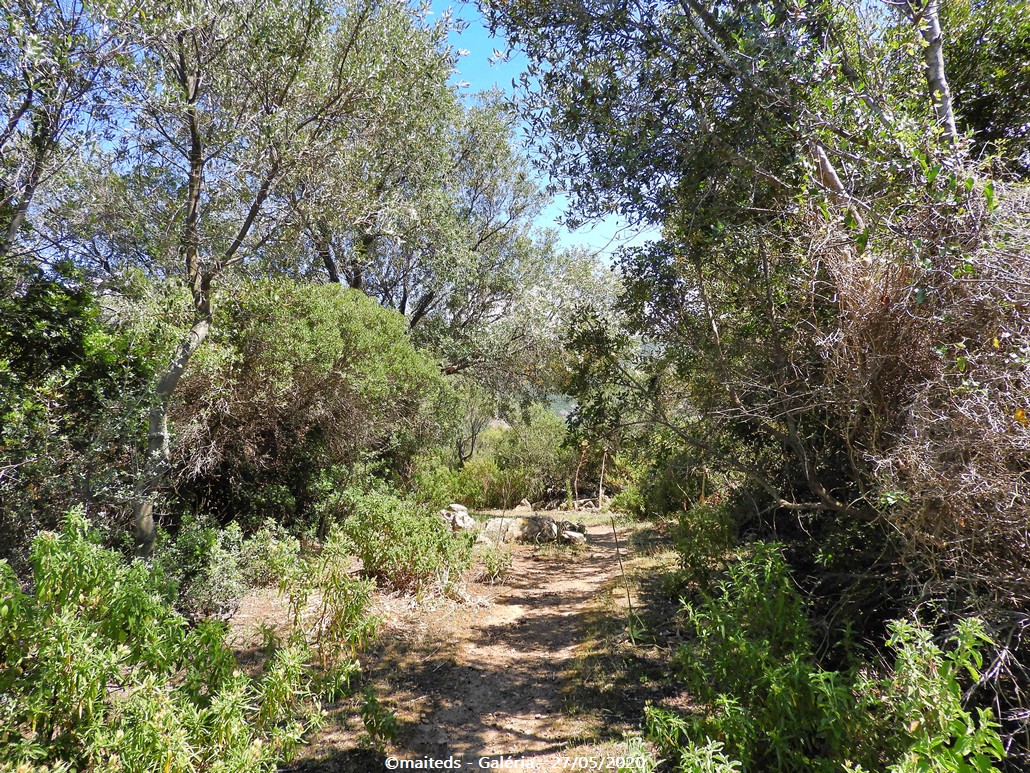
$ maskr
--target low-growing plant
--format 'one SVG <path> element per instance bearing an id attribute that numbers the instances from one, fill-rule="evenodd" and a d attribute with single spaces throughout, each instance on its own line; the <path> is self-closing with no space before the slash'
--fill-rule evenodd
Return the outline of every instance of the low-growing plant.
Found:
<path id="1" fill-rule="evenodd" d="M 188 514 L 183 520 L 178 533 L 161 551 L 158 560 L 163 570 L 178 587 L 176 607 L 188 617 L 195 620 L 208 618 L 229 619 L 237 610 L 239 601 L 246 589 L 241 563 L 242 532 L 235 522 L 223 528 L 208 519 Z"/>
<path id="2" fill-rule="evenodd" d="M 742 769 L 739 762 L 728 757 L 724 752 L 724 744 L 719 741 L 711 740 L 701 745 L 691 744 L 684 750 L 680 760 L 680 770 L 687 771 L 691 773 L 739 773 Z"/>
<path id="3" fill-rule="evenodd" d="M 646 503 L 640 487 L 637 482 L 631 481 L 624 484 L 620 490 L 612 497 L 610 504 L 611 509 L 638 517 L 643 517 L 646 513 Z M 569 499 L 573 498 L 570 492 Z"/>
<path id="4" fill-rule="evenodd" d="M 363 491 L 351 488 L 346 494 L 346 504 L 349 512 L 341 527 L 353 550 L 362 561 L 365 573 L 396 588 L 420 592 L 433 587 L 445 591 L 452 589 L 471 560 L 471 541 L 467 535 L 453 535 L 432 509 L 383 490 Z"/>
<path id="5" fill-rule="evenodd" d="M 425 454 L 416 460 L 412 483 L 413 494 L 417 501 L 430 507 L 441 508 L 453 503 L 461 503 L 471 507 L 485 507 L 484 489 L 480 476 L 474 475 L 468 464 L 458 467 L 448 463 L 440 454 Z"/>
<path id="6" fill-rule="evenodd" d="M 980 708 L 973 712 L 965 704 L 960 679 L 979 680 L 982 666 L 981 646 L 991 643 L 980 620 L 968 619 L 957 624 L 950 651 L 945 651 L 933 641 L 928 630 L 909 621 L 893 621 L 890 626 L 891 635 L 887 643 L 896 653 L 894 669 L 880 687 L 892 698 L 891 707 L 896 724 L 903 728 L 909 741 L 900 758 L 890 769 L 890 773 L 974 773 L 993 769 L 993 762 L 1004 759 L 1004 749 L 998 733 L 999 726 L 990 709 Z"/>
<path id="7" fill-rule="evenodd" d="M 702 712 L 688 716 L 652 705 L 645 714 L 650 738 L 684 771 L 839 771 L 846 762 L 850 770 L 888 770 L 892 773 L 988 771 L 1004 754 L 994 718 L 988 709 L 969 711 L 964 702 L 960 679 L 979 679 L 980 647 L 988 640 L 980 623 L 972 620 L 959 624 L 949 652 L 934 643 L 927 629 L 912 623 L 894 621 L 887 644 L 897 653 L 893 667 L 880 677 L 868 666 L 833 672 L 817 664 L 805 607 L 776 544 L 757 544 L 727 569 L 726 579 L 685 610 L 693 638 L 678 654 L 687 690 L 704 707 Z"/>
<path id="8" fill-rule="evenodd" d="M 481 564 L 481 569 L 478 580 L 492 584 L 503 582 L 511 570 L 513 562 L 513 555 L 511 549 L 506 546 L 487 543 L 481 546 L 477 556 Z"/>
<path id="9" fill-rule="evenodd" d="M 297 743 L 305 725 L 299 705 L 306 695 L 306 668 L 288 653 L 280 655 L 262 681 L 256 683 L 240 671 L 225 641 L 225 624 L 212 620 L 192 629 L 164 596 L 166 582 L 160 571 L 140 562 L 127 563 L 117 552 L 103 548 L 79 510 L 67 515 L 61 533 L 43 532 L 33 540 L 33 592 L 23 592 L 8 564 L 0 562 L 0 757 L 0 769 L 134 771 L 272 771 Z"/>
<path id="10" fill-rule="evenodd" d="M 355 677 L 360 674 L 359 653 L 377 638 L 379 621 L 371 611 L 374 581 L 351 577 L 351 543 L 340 529 L 334 529 L 318 557 L 309 560 L 299 559 L 289 566 L 280 584 L 281 592 L 287 596 L 291 618 L 290 641 L 308 648 L 309 655 L 317 662 L 318 672 L 313 681 L 313 688 L 324 700 L 334 702 L 350 692 Z M 312 608 L 308 603 L 314 595 L 316 602 Z"/>
<path id="11" fill-rule="evenodd" d="M 382 753 L 387 743 L 395 741 L 399 729 L 399 725 L 394 712 L 386 707 L 379 701 L 373 688 L 369 686 L 366 690 L 361 711 L 361 717 L 371 746 Z"/>
<path id="12" fill-rule="evenodd" d="M 625 741 L 625 750 L 618 755 L 617 760 L 621 759 L 622 764 L 617 767 L 617 773 L 656 773 L 662 761 L 656 758 L 648 744 L 639 736 L 632 736 Z"/>
<path id="13" fill-rule="evenodd" d="M 240 560 L 243 577 L 250 585 L 261 586 L 278 585 L 289 572 L 291 567 L 298 559 L 300 552 L 300 542 L 280 524 L 269 518 L 259 531 L 242 542 Z"/>

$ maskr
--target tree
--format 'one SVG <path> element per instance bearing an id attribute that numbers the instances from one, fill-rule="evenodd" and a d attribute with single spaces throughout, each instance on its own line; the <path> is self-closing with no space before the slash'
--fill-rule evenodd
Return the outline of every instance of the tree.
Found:
<path id="1" fill-rule="evenodd" d="M 36 193 L 58 172 L 64 156 L 74 144 L 73 136 L 86 137 L 107 112 L 100 91 L 111 86 L 115 60 L 124 53 L 122 47 L 110 30 L 79 0 L 61 4 L 39 0 L 19 0 L 5 5 L 0 14 L 0 34 L 7 43 L 0 57 L 0 205 L 0 260 L 6 259 L 19 239 Z"/>
<path id="2" fill-rule="evenodd" d="M 1004 431 L 999 407 L 1018 401 L 1018 379 L 996 356 L 994 329 L 1025 339 L 1025 262 L 1018 235 L 1025 231 L 1020 192 L 1003 208 L 994 185 L 955 139 L 933 6 L 836 2 L 683 2 L 671 3 L 487 3 L 488 13 L 531 58 L 524 108 L 553 174 L 571 187 L 576 214 L 590 218 L 611 210 L 662 227 L 662 239 L 619 256 L 628 327 L 644 344 L 633 362 L 582 351 L 582 372 L 611 376 L 593 405 L 602 421 L 607 415 L 650 422 L 698 454 L 698 463 L 729 472 L 757 520 L 784 510 L 801 515 L 826 540 L 864 535 L 849 556 L 864 556 L 887 576 L 903 561 L 919 562 L 929 575 L 949 567 L 942 594 L 969 599 L 965 588 L 1026 599 L 1028 587 L 1009 585 L 1027 551 L 1010 552 L 1010 527 L 1028 505 L 1012 475 L 1023 452 L 1021 434 Z M 603 401 L 626 390 L 635 398 L 635 413 L 608 409 Z M 969 353 L 955 346 L 976 348 L 981 375 L 968 376 Z M 965 481 L 943 495 L 933 480 Z M 955 378 L 977 394 L 949 391 Z M 955 430 L 929 433 L 938 421 Z M 988 561 L 984 543 L 998 546 Z"/>
<path id="3" fill-rule="evenodd" d="M 944 50 L 954 102 L 960 128 L 971 131 L 973 136 L 972 155 L 977 156 L 1000 153 L 1005 167 L 1024 175 L 1030 170 L 1030 106 L 1023 97 L 1030 89 L 1030 17 L 1024 4 L 997 0 L 950 0 L 941 6 L 941 24 L 945 31 Z"/>
<path id="4" fill-rule="evenodd" d="M 477 103 L 466 107 L 446 81 L 447 71 L 439 67 L 430 69 L 437 80 L 403 93 L 368 145 L 358 145 L 340 161 L 327 186 L 350 191 L 351 209 L 338 207 L 330 188 L 298 209 L 309 250 L 296 257 L 333 282 L 344 282 L 407 316 L 414 340 L 440 354 L 445 370 L 453 373 L 475 367 L 487 357 L 476 345 L 486 330 L 509 314 L 520 288 L 552 260 L 555 253 L 545 238 L 532 234 L 533 220 L 542 205 L 543 195 L 531 180 L 525 160 L 514 150 L 512 120 L 496 94 L 481 95 Z"/>
<path id="5" fill-rule="evenodd" d="M 381 34 L 396 27 L 391 20 L 412 13 L 404 4 L 368 1 L 342 11 L 315 0 L 296 5 L 270 2 L 262 5 L 210 3 L 146 7 L 140 14 L 113 3 L 110 21 L 135 50 L 119 95 L 133 130 L 114 162 L 123 189 L 145 185 L 151 199 L 146 203 L 158 222 L 130 257 L 177 277 L 190 291 L 191 321 L 155 384 L 145 464 L 137 485 L 134 508 L 137 551 L 149 555 L 154 543 L 153 493 L 167 470 L 169 454 L 168 412 L 172 397 L 189 363 L 212 329 L 214 293 L 221 280 L 256 260 L 262 246 L 279 236 L 286 214 L 271 205 L 287 190 L 300 190 L 313 169 L 326 168 L 354 135 L 352 127 L 374 111 L 379 96 L 365 74 L 401 52 L 405 39 Z"/>
<path id="6" fill-rule="evenodd" d="M 955 142 L 958 136 L 951 92 L 946 75 L 944 56 L 944 38 L 941 27 L 938 0 L 907 0 L 903 8 L 912 22 L 919 30 L 925 44 L 923 51 L 927 82 L 935 113 L 947 141 L 951 143 Z"/>

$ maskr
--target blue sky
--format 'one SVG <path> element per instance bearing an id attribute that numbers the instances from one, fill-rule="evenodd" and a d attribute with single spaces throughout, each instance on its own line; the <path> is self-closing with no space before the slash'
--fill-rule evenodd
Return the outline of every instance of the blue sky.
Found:
<path id="1" fill-rule="evenodd" d="M 491 36 L 474 2 L 449 2 L 445 0 L 432 0 L 431 11 L 439 17 L 450 7 L 453 18 L 468 22 L 464 31 L 452 33 L 450 41 L 454 48 L 469 52 L 459 60 L 455 82 L 468 82 L 467 93 L 471 94 L 497 87 L 509 95 L 513 93 L 512 82 L 517 79 L 524 68 L 526 60 L 519 52 L 513 51 L 507 61 L 491 64 L 494 49 L 505 51 L 508 45 L 504 39 Z M 559 196 L 542 214 L 537 223 L 543 228 L 552 228 L 558 231 L 560 243 L 564 246 L 583 246 L 608 258 L 621 246 L 632 243 L 638 244 L 656 235 L 652 232 L 638 233 L 626 228 L 624 222 L 614 216 L 571 232 L 556 222 L 563 212 L 566 200 Z M 541 185 L 548 181 L 541 176 Z"/>

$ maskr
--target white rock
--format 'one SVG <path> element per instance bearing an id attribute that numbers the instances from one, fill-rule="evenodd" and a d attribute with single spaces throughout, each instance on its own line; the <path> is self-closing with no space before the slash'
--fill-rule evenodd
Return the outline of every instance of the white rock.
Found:
<path id="1" fill-rule="evenodd" d="M 439 511 L 439 515 L 446 525 L 448 525 L 452 531 L 469 531 L 475 529 L 477 525 L 475 520 L 468 514 L 466 506 L 453 504 L 447 508 Z"/>
<path id="2" fill-rule="evenodd" d="M 485 523 L 477 541 L 498 543 L 513 542 L 519 537 L 521 530 L 521 519 L 506 517 L 496 517 L 489 520 Z"/>

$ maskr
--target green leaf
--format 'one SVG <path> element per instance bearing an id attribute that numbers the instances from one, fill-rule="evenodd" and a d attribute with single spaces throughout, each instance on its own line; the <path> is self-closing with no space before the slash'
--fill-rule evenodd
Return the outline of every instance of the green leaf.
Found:
<path id="1" fill-rule="evenodd" d="M 993 212 L 997 205 L 995 197 L 995 189 L 993 181 L 988 180 L 984 186 L 984 193 L 988 210 Z"/>
<path id="2" fill-rule="evenodd" d="M 869 231 L 866 227 L 856 238 L 856 242 L 858 249 L 859 255 L 863 254 L 866 250 L 869 236 Z"/>

